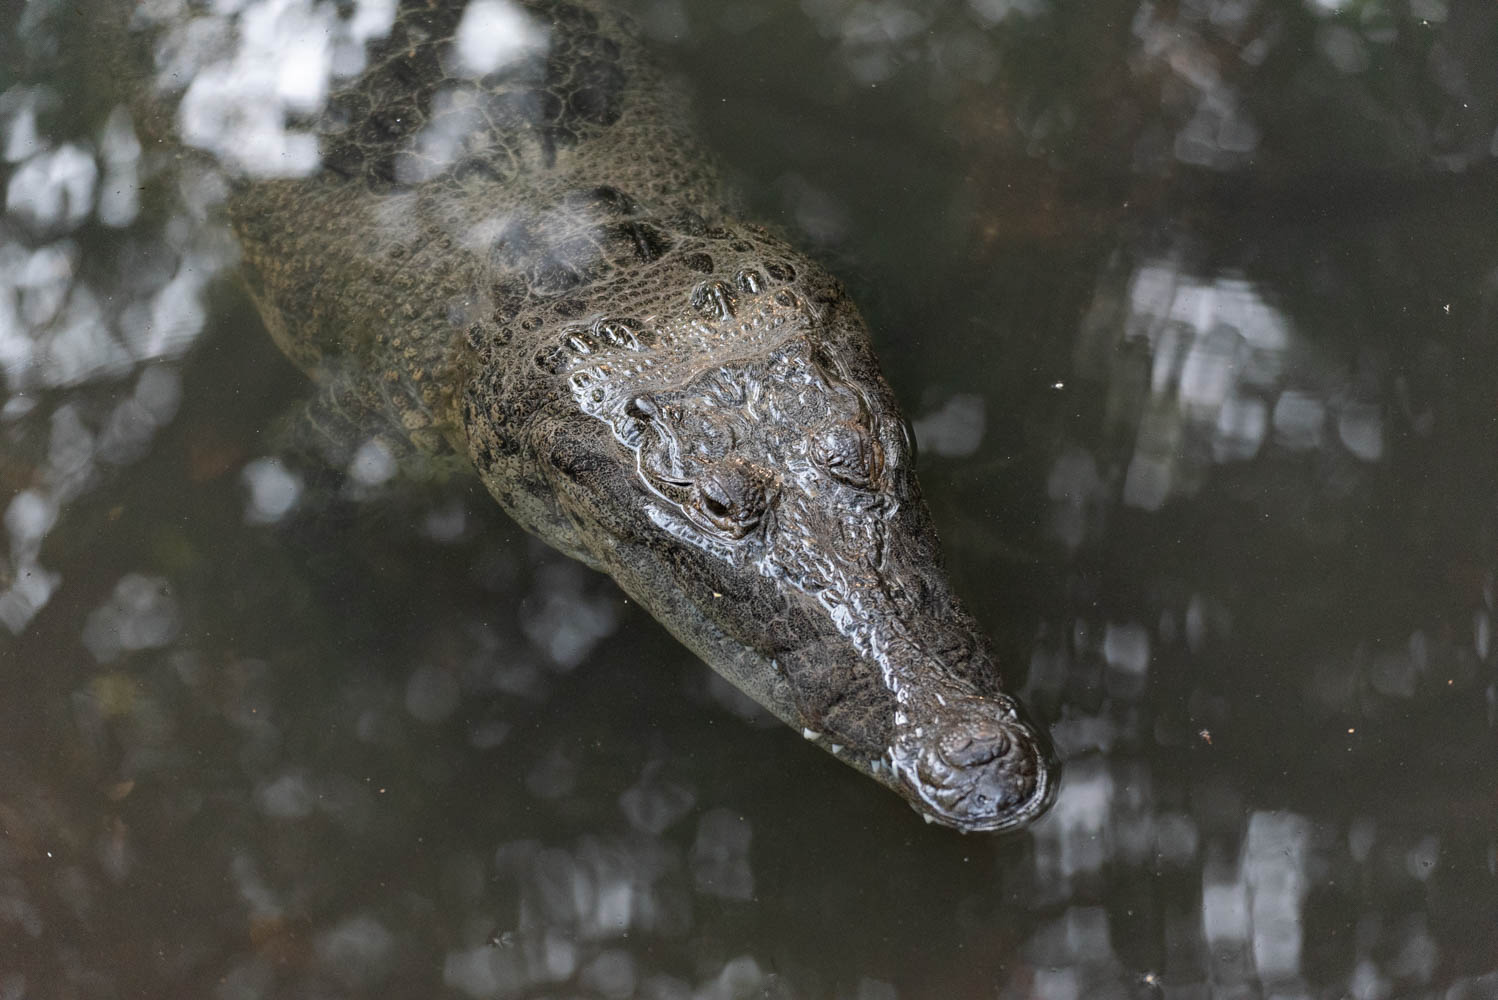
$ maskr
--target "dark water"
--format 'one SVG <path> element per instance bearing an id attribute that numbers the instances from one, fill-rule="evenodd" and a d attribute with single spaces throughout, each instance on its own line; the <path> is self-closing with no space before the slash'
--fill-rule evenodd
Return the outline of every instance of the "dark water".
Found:
<path id="1" fill-rule="evenodd" d="M 608 582 L 525 538 L 468 482 L 407 483 L 377 449 L 361 454 L 342 500 L 319 504 L 270 453 L 275 416 L 307 391 L 227 277 L 234 250 L 212 221 L 220 183 L 141 140 L 105 67 L 78 56 L 78 27 L 47 2 L 6 3 L 0 17 L 0 359 L 7 391 L 0 422 L 0 998 L 255 997 L 1436 998 L 1498 998 L 1498 681 L 1492 625 L 1498 542 L 1498 6 L 1488 2 L 904 0 L 638 4 L 663 56 L 693 88 L 704 134 L 758 216 L 801 232 L 855 288 L 922 443 L 921 472 L 957 581 L 1068 760 L 1061 798 L 1043 823 L 1007 840 L 925 827 L 894 797 L 743 705 Z M 309 54 L 284 41 L 248 52 L 219 85 L 252 98 L 206 118 L 261 156 L 285 155 L 277 96 L 295 106 Z M 263 0 L 244 14 L 271 11 L 315 39 L 330 11 Z"/>

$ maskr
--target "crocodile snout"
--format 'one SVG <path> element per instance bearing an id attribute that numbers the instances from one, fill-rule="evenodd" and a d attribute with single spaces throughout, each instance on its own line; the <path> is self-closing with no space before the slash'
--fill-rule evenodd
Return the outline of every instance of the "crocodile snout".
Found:
<path id="1" fill-rule="evenodd" d="M 1006 697 L 967 696 L 949 701 L 920 723 L 906 722 L 890 750 L 893 771 L 909 791 L 911 804 L 930 819 L 966 831 L 1001 831 L 1019 828 L 1047 810 L 1055 793 L 1057 767 L 1047 738 L 1020 713 L 1016 704 Z"/>

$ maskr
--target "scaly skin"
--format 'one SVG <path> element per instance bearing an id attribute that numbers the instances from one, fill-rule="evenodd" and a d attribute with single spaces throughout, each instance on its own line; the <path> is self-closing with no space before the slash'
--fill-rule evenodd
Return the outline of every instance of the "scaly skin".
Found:
<path id="1" fill-rule="evenodd" d="M 726 198 L 686 125 L 681 104 L 648 61 L 628 20 L 598 3 L 522 3 L 546 44 L 478 80 L 456 72 L 451 41 L 464 7 L 449 0 L 405 0 L 391 36 L 371 46 L 368 70 L 333 96 L 318 125 L 324 169 L 310 178 L 243 183 L 230 201 L 252 293 L 282 350 L 342 398 L 391 418 L 420 449 L 468 455 L 489 491 L 521 524 L 564 552 L 606 572 L 703 659 L 787 723 L 900 794 L 929 819 L 964 830 L 1013 830 L 1040 815 L 1053 797 L 1058 773 L 1046 738 L 1003 687 L 988 640 L 951 593 L 894 396 L 878 370 L 865 323 L 837 280 L 769 232 L 725 215 Z"/>

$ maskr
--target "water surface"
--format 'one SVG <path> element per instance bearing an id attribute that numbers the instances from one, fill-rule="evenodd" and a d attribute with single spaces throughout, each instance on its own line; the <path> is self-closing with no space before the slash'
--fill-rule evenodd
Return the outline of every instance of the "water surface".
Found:
<path id="1" fill-rule="evenodd" d="M 794 233 L 844 275 L 870 319 L 888 376 L 916 424 L 923 480 L 956 581 L 1067 759 L 1062 795 L 1045 821 L 1016 837 L 964 836 L 923 824 L 897 799 L 746 705 L 604 579 L 527 538 L 467 479 L 412 483 L 377 447 L 359 451 L 340 497 L 324 496 L 273 453 L 277 417 L 308 392 L 232 281 L 234 248 L 214 220 L 222 178 L 174 158 L 130 113 L 86 26 L 47 3 L 12 4 L 0 50 L 0 359 L 7 391 L 0 417 L 0 997 L 511 997 L 1480 998 L 1498 996 L 1498 681 L 1492 633 L 1498 539 L 1498 7 L 1484 2 L 898 0 L 640 1 L 640 22 L 693 95 L 704 135 L 755 216 Z M 243 48 L 202 119 L 240 156 L 298 156 L 285 124 L 316 97 L 317 30 L 339 16 L 346 39 L 379 28 L 377 3 L 325 9 L 267 0 L 230 6 L 283 32 Z"/>

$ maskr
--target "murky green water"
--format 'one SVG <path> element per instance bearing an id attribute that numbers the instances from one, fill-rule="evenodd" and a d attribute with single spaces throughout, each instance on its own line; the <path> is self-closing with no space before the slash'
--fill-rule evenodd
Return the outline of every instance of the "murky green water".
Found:
<path id="1" fill-rule="evenodd" d="M 108 73 L 70 57 L 73 24 L 44 3 L 9 4 L 0 49 L 0 368 L 0 487 L 7 541 L 0 561 L 0 997 L 585 997 L 1498 998 L 1498 670 L 1491 636 L 1498 540 L 1498 9 L 1488 2 L 1051 3 L 1046 0 L 640 2 L 641 20 L 694 91 L 703 129 L 757 216 L 800 231 L 855 288 L 922 443 L 921 474 L 960 590 L 994 636 L 1068 762 L 1060 801 L 1034 830 L 1002 841 L 924 826 L 896 798 L 745 706 L 604 579 L 528 540 L 471 483 L 406 484 L 366 454 L 343 501 L 316 504 L 269 454 L 275 417 L 307 391 L 228 278 L 232 248 L 212 223 L 213 178 L 183 176 L 116 104 Z"/>

